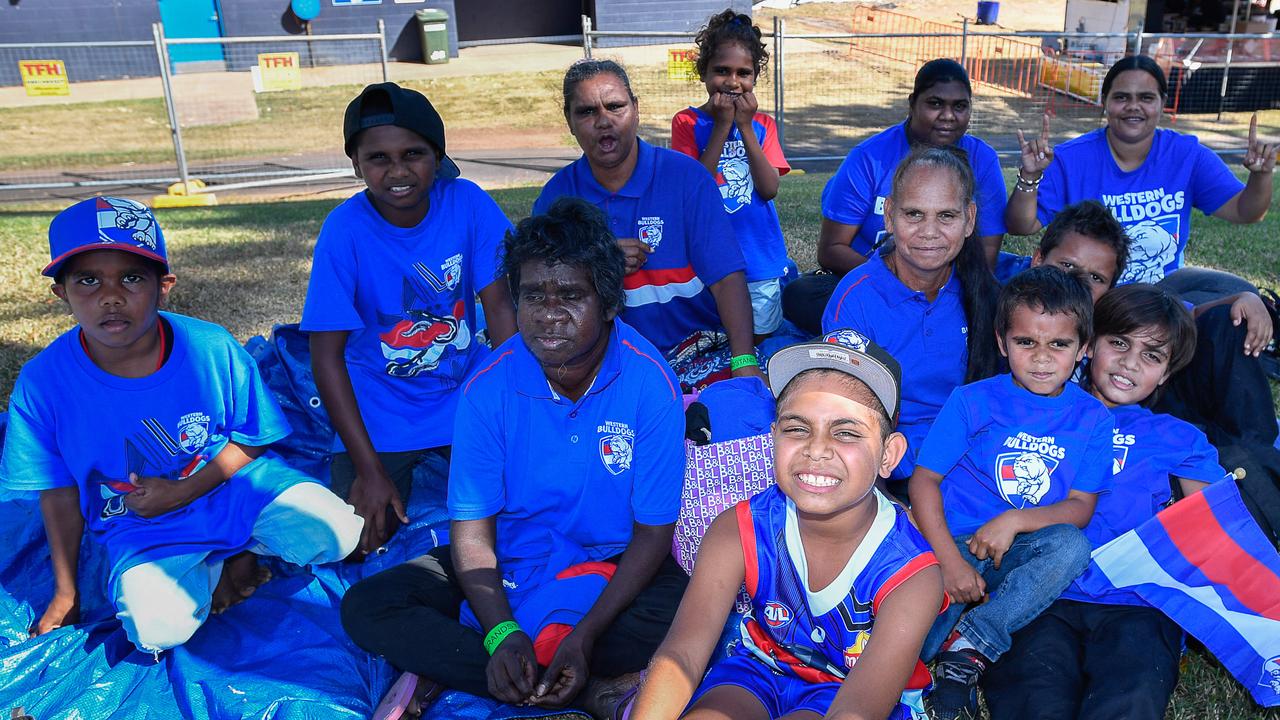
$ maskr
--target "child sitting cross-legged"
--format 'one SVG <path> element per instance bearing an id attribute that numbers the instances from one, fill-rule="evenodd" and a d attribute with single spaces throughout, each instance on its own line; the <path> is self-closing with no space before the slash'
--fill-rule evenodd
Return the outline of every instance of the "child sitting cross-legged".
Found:
<path id="1" fill-rule="evenodd" d="M 1079 280 L 1055 267 L 1041 266 L 1015 276 L 1000 294 L 996 318 L 997 339 L 1011 372 L 957 388 L 948 399 L 923 444 L 909 486 L 914 518 L 936 553 L 952 605 L 936 622 L 923 649 L 927 660 L 942 646 L 935 672 L 938 684 L 928 700 L 934 720 L 975 717 L 977 709 L 976 686 L 986 666 L 1009 649 L 1011 634 L 1045 610 L 1087 565 L 1090 547 L 1081 530 L 1091 519 L 1098 494 L 1109 486 L 1113 419 L 1104 405 L 1069 381 L 1091 338 L 1093 314 L 1090 294 Z"/>
<path id="2" fill-rule="evenodd" d="M 777 396 L 777 420 L 773 427 L 776 485 L 718 516 L 704 537 L 690 585 L 672 627 L 654 659 L 630 717 L 635 718 L 730 718 L 749 720 L 785 717 L 922 717 L 921 694 L 931 680 L 918 656 L 924 637 L 945 600 L 935 558 L 904 512 L 876 489 L 878 479 L 887 477 L 905 450 L 905 438 L 893 430 L 900 399 L 900 367 L 889 354 L 853 330 L 830 332 L 823 340 L 784 348 L 769 361 L 769 375 Z M 702 676 L 743 582 L 752 602 L 731 655 Z"/>
<path id="3" fill-rule="evenodd" d="M 78 557 L 85 528 L 109 559 L 108 595 L 131 643 L 152 654 L 186 643 L 211 612 L 243 599 L 268 577 L 252 554 L 278 556 L 297 564 L 334 562 L 354 551 L 363 523 L 353 510 L 329 490 L 263 450 L 291 432 L 249 354 L 220 326 L 160 310 L 177 278 L 170 272 L 161 228 L 148 208 L 126 199 L 102 197 L 81 201 L 56 215 L 49 229 L 51 262 L 42 272 L 53 279 L 52 289 L 78 323 L 23 366 L 11 397 L 0 488 L 37 492 L 50 547 L 55 594 L 30 633 L 38 635 L 79 621 Z"/>

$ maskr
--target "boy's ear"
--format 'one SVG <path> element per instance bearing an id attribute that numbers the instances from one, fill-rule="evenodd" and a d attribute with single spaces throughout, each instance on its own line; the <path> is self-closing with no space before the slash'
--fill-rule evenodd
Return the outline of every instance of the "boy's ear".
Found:
<path id="1" fill-rule="evenodd" d="M 68 302 L 64 283 L 56 282 L 50 285 L 51 292 L 57 297 L 64 302 Z"/>
<path id="2" fill-rule="evenodd" d="M 1033 252 L 1031 256 L 1031 267 L 1040 267 L 1044 262 L 1044 258 L 1041 250 L 1038 246 Z"/>
<path id="3" fill-rule="evenodd" d="M 355 155 L 351 156 L 351 161 L 355 177 L 359 179 L 363 179 L 362 171 L 361 171 L 359 163 Z"/>
<path id="4" fill-rule="evenodd" d="M 997 344 L 999 351 L 1003 357 L 1008 358 L 1008 354 L 1005 342 L 1005 339 L 998 331 L 995 333 Z"/>
<path id="5" fill-rule="evenodd" d="M 889 435 L 884 444 L 881 462 L 878 473 L 881 478 L 889 478 L 892 472 L 900 462 L 907 449 L 907 440 L 902 433 L 895 431 Z"/>
<path id="6" fill-rule="evenodd" d="M 168 273 L 161 276 L 158 281 L 158 295 L 157 306 L 162 308 L 167 305 L 168 297 L 172 289 L 176 283 L 176 274 Z"/>

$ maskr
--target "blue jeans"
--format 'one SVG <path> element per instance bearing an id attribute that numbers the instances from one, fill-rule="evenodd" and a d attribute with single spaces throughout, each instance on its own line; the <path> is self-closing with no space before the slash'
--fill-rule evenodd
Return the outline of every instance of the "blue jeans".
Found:
<path id="1" fill-rule="evenodd" d="M 954 604 L 938 617 L 925 640 L 921 656 L 926 661 L 931 660 L 954 628 L 990 660 L 996 660 L 1012 646 L 1011 634 L 1028 624 L 1049 607 L 1088 565 L 1091 550 L 1089 542 L 1078 528 L 1064 523 L 1017 535 L 1003 558 L 999 569 L 995 569 L 991 560 L 979 560 L 970 553 L 967 545 L 971 535 L 957 536 L 954 541 L 962 556 L 985 580 L 989 599 L 984 603 L 975 605 L 966 612 L 968 605 Z"/>

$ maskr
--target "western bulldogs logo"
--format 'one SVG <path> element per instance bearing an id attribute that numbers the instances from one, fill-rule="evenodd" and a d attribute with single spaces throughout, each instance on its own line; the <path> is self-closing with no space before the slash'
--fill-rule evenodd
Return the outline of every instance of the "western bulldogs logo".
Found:
<path id="1" fill-rule="evenodd" d="M 726 212 L 733 213 L 751 204 L 754 186 L 742 141 L 725 142 L 724 150 L 718 166 L 721 182 L 719 189 Z"/>
<path id="2" fill-rule="evenodd" d="M 1127 459 L 1129 448 L 1128 446 L 1114 445 L 1113 470 L 1113 475 L 1118 474 L 1124 469 Z"/>
<path id="3" fill-rule="evenodd" d="M 833 331 L 824 336 L 824 341 L 828 343 L 842 345 L 864 353 L 867 351 L 869 339 L 865 336 L 853 329 L 846 328 Z"/>
<path id="4" fill-rule="evenodd" d="M 463 254 L 456 254 L 445 261 L 441 266 L 441 271 L 443 279 L 443 284 L 451 291 L 457 287 L 461 279 L 463 258 Z"/>
<path id="5" fill-rule="evenodd" d="M 605 468 L 615 475 L 631 469 L 634 455 L 634 431 L 624 423 L 607 421 L 597 428 L 597 432 L 601 434 L 599 442 L 600 457 Z"/>
<path id="6" fill-rule="evenodd" d="M 196 453 L 205 447 L 209 439 L 208 427 L 210 420 L 209 416 L 203 413 L 196 412 L 183 415 L 177 423 L 178 437 L 178 443 L 182 451 L 191 454 Z"/>
<path id="7" fill-rule="evenodd" d="M 1126 232 L 1130 239 L 1129 260 L 1119 284 L 1125 284 L 1137 282 L 1155 283 L 1164 277 L 1164 268 L 1175 260 L 1178 249 L 1177 227 L 1178 216 L 1146 220 L 1127 227 Z"/>
<path id="8" fill-rule="evenodd" d="M 776 601 L 771 601 L 766 604 L 763 613 L 765 623 L 771 628 L 775 629 L 784 627 L 792 621 L 793 617 L 792 611 L 785 605 Z"/>
<path id="9" fill-rule="evenodd" d="M 155 221 L 149 210 L 141 204 L 123 198 L 98 198 L 96 202 L 97 218 L 100 241 L 104 243 L 129 242 L 153 251 L 157 249 L 157 238 Z M 126 232 L 126 238 L 120 237 L 120 231 Z"/>
<path id="10" fill-rule="evenodd" d="M 1263 667 L 1264 672 L 1259 684 L 1270 687 L 1273 693 L 1280 695 L 1280 655 L 1269 658 L 1264 662 Z"/>
<path id="11" fill-rule="evenodd" d="M 653 216 L 645 216 L 638 219 L 638 238 L 650 246 L 650 248 L 656 251 L 661 243 L 663 238 L 663 232 L 664 222 L 661 217 Z"/>
<path id="12" fill-rule="evenodd" d="M 1007 501 L 1016 508 L 1023 508 L 1029 505 L 1038 505 L 1051 486 L 1051 474 L 1058 464 L 1058 460 L 1033 452 L 1001 453 L 996 459 L 996 476 L 1000 491 Z"/>

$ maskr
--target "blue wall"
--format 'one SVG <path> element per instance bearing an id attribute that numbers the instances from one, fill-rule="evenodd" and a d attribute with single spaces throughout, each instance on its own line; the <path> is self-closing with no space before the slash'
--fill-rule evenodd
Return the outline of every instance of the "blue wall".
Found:
<path id="1" fill-rule="evenodd" d="M 152 40 L 151 24 L 160 20 L 157 0 L 104 0 L 90 4 L 80 0 L 17 0 L 0 0 L 0 43 L 69 42 L 96 40 Z M 19 85 L 18 60 L 63 59 L 71 81 L 81 81 L 157 75 L 159 71 L 154 47 L 129 47 L 125 48 L 36 48 L 29 50 L 0 49 L 0 85 Z"/>

